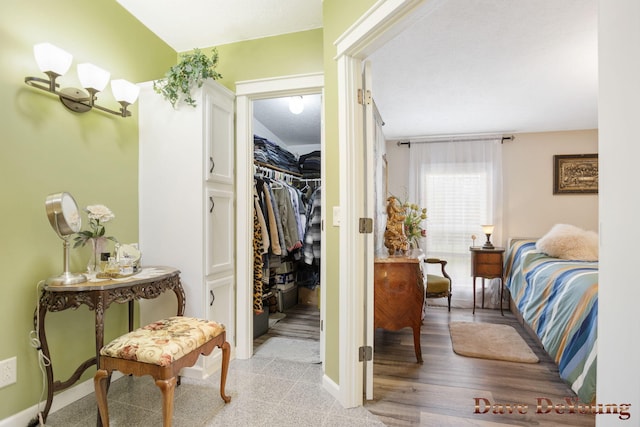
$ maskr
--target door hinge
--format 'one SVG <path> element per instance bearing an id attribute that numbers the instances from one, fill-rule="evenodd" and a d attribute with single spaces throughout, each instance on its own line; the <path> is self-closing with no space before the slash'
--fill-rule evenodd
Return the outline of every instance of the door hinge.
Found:
<path id="1" fill-rule="evenodd" d="M 362 105 L 366 102 L 367 105 L 371 105 L 372 99 L 371 91 L 369 90 L 366 91 L 366 94 L 363 95 L 363 91 L 362 89 L 358 89 L 357 94 L 357 100 L 358 104 Z"/>
<path id="2" fill-rule="evenodd" d="M 371 361 L 373 357 L 373 350 L 371 346 L 361 346 L 363 347 L 359 347 L 359 360 L 360 362 L 365 361 Z"/>
<path id="3" fill-rule="evenodd" d="M 371 218 L 359 218 L 359 233 L 362 234 L 369 234 L 373 232 L 373 219 Z"/>

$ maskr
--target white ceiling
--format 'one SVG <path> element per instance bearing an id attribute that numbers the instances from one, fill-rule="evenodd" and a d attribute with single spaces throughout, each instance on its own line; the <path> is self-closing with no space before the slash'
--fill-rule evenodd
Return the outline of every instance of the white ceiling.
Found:
<path id="1" fill-rule="evenodd" d="M 322 0 L 151 0 L 116 0 L 127 10 L 176 51 L 181 52 L 213 46 L 318 28 L 322 28 Z"/>
<path id="2" fill-rule="evenodd" d="M 410 137 L 488 133 L 532 132 L 597 128 L 597 0 L 443 0 L 431 2 L 434 7 L 424 9 L 422 17 L 371 55 L 374 99 L 385 123 L 384 132 L 387 139 L 405 139 Z M 322 0 L 189 0 L 176 9 L 174 0 L 117 0 L 128 10 L 175 50 L 182 51 L 322 27 Z"/>

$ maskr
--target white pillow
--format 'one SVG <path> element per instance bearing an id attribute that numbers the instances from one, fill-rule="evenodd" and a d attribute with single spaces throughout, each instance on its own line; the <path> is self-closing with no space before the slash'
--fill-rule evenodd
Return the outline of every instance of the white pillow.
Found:
<path id="1" fill-rule="evenodd" d="M 564 224 L 555 224 L 551 230 L 536 242 L 536 249 L 552 257 L 563 259 L 589 261 L 597 261 L 599 256 L 598 247 L 598 233 L 584 230 L 572 225 Z"/>

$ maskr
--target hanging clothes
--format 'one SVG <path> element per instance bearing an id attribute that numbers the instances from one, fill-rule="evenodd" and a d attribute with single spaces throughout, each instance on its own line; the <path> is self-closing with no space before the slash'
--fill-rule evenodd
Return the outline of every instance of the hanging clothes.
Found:
<path id="1" fill-rule="evenodd" d="M 321 247 L 320 243 L 321 237 L 321 187 L 318 187 L 312 194 L 308 205 L 307 216 L 307 222 L 304 240 L 303 250 L 305 263 L 310 265 L 315 263 L 319 263 L 321 254 Z"/>
<path id="2" fill-rule="evenodd" d="M 253 256 L 254 261 L 253 266 L 253 290 L 253 310 L 256 315 L 262 314 L 264 310 L 263 305 L 263 252 L 264 250 L 262 236 L 263 238 L 263 230 L 259 220 L 258 211 L 254 205 L 254 219 Z"/>

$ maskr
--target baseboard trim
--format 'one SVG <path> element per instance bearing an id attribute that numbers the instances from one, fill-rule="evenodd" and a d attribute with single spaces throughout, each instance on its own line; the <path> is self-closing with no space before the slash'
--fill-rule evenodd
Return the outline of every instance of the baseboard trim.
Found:
<path id="1" fill-rule="evenodd" d="M 322 379 L 322 384 L 324 389 L 328 392 L 339 402 L 344 406 L 344 403 L 342 402 L 342 398 L 339 385 L 337 384 L 330 378 L 325 374 Z"/>
<path id="2" fill-rule="evenodd" d="M 49 414 L 50 415 L 84 397 L 94 392 L 94 386 L 93 379 L 91 378 L 55 395 Z M 35 405 L 0 421 L 0 427 L 13 427 L 17 425 L 27 426 L 31 420 L 37 417 L 39 412 L 45 408 L 46 400 L 39 405 Z M 112 376 L 112 382 L 124 376 L 119 372 L 114 372 Z"/>

